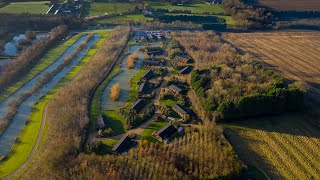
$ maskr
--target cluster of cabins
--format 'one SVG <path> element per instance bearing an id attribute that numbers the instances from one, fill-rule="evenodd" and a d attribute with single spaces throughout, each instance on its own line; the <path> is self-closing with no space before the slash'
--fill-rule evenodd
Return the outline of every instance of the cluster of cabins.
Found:
<path id="1" fill-rule="evenodd" d="M 136 32 L 135 38 L 135 42 L 150 42 L 154 41 L 163 40 L 165 39 L 164 33 L 160 31 L 140 31 Z"/>
<path id="2" fill-rule="evenodd" d="M 159 130 L 152 133 L 153 137 L 159 141 L 162 142 L 167 143 L 171 141 L 174 137 L 185 132 L 183 127 L 177 127 L 169 123 L 163 127 Z M 135 139 L 126 134 L 117 142 L 117 144 L 112 147 L 111 151 L 115 153 L 116 154 L 127 154 L 130 148 L 131 148 L 137 145 L 137 141 L 133 140 Z"/>
<path id="3" fill-rule="evenodd" d="M 180 70 L 178 74 L 181 75 L 185 75 L 189 74 L 192 71 L 192 67 L 187 64 L 189 64 L 193 62 L 191 58 L 184 56 L 178 55 L 174 57 L 175 63 L 180 63 L 185 65 L 185 67 L 184 67 Z"/>

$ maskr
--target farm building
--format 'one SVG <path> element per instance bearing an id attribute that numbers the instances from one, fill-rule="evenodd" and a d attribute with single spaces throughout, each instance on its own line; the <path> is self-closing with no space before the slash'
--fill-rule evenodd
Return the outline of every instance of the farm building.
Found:
<path id="1" fill-rule="evenodd" d="M 183 90 L 178 87 L 172 84 L 173 85 L 171 85 L 167 88 L 174 93 L 178 94 L 182 92 L 182 91 Z"/>
<path id="2" fill-rule="evenodd" d="M 152 77 L 153 76 L 153 72 L 150 70 L 148 70 L 141 78 L 142 81 L 146 81 Z"/>
<path id="3" fill-rule="evenodd" d="M 190 58 L 182 56 L 177 55 L 177 57 L 176 55 L 174 59 L 185 63 L 192 63 L 192 60 Z"/>
<path id="4" fill-rule="evenodd" d="M 136 142 L 131 138 L 127 135 L 124 135 L 119 141 L 111 150 L 117 154 L 126 154 L 130 148 L 136 145 Z"/>
<path id="5" fill-rule="evenodd" d="M 139 87 L 138 92 L 139 95 L 142 95 L 148 92 L 149 90 L 148 85 L 146 83 L 142 83 Z"/>
<path id="6" fill-rule="evenodd" d="M 105 115 L 99 115 L 97 118 L 97 129 L 96 127 L 97 130 L 102 129 L 103 130 L 107 128 L 107 125 L 105 121 L 106 119 Z"/>
<path id="7" fill-rule="evenodd" d="M 179 75 L 185 75 L 190 73 L 192 69 L 191 68 L 190 66 L 186 66 L 186 67 L 179 71 Z"/>
<path id="8" fill-rule="evenodd" d="M 183 117 L 188 114 L 185 110 L 178 105 L 174 105 L 173 107 L 172 105 L 172 109 L 182 117 Z"/>
<path id="9" fill-rule="evenodd" d="M 153 133 L 154 137 L 160 141 L 163 142 L 169 142 L 176 134 L 178 132 L 176 126 L 175 128 L 172 124 L 168 124 L 159 130 Z"/>
<path id="10" fill-rule="evenodd" d="M 136 113 L 140 112 L 141 110 L 145 105 L 145 101 L 142 99 L 138 99 L 131 107 L 130 109 L 134 110 L 135 112 L 136 110 Z"/>

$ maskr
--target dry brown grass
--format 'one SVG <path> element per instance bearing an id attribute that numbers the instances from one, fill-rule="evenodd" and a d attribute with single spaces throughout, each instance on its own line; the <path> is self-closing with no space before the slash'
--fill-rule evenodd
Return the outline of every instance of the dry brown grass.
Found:
<path id="1" fill-rule="evenodd" d="M 135 62 L 137 61 L 138 57 L 136 54 L 131 54 L 128 58 L 125 64 L 126 64 L 127 68 L 129 69 L 133 69 L 134 67 Z"/>
<path id="2" fill-rule="evenodd" d="M 277 10 L 283 10 L 294 11 L 292 10 L 299 11 L 319 11 L 320 9 L 320 1 L 318 0 L 257 0 L 257 4 L 272 8 L 272 9 Z"/>
<path id="3" fill-rule="evenodd" d="M 121 84 L 118 83 L 114 84 L 111 88 L 110 92 L 110 96 L 111 100 L 116 101 L 119 99 L 120 93 L 120 85 Z"/>

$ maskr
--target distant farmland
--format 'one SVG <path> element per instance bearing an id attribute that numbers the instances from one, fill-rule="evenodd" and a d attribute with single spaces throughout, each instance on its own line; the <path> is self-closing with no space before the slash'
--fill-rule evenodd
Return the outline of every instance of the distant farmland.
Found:
<path id="1" fill-rule="evenodd" d="M 256 4 L 258 5 L 262 5 L 268 7 L 269 7 L 275 10 L 290 11 L 319 11 L 320 9 L 320 1 L 318 0 L 256 0 Z"/>
<path id="2" fill-rule="evenodd" d="M 23 13 L 40 14 L 44 14 L 48 11 L 49 7 L 49 6 L 45 4 L 49 4 L 49 1 L 36 1 L 32 2 L 12 2 L 5 6 L 1 8 L 0 9 L 0 13 L 5 13 L 16 14 Z"/>

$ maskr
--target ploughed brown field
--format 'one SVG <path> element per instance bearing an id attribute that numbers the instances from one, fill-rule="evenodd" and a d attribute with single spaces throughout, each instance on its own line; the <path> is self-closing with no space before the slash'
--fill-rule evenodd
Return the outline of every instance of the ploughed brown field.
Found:
<path id="1" fill-rule="evenodd" d="M 240 121 L 224 124 L 226 136 L 242 160 L 247 164 L 257 167 L 266 173 L 272 179 L 320 179 L 320 130 L 315 121 L 305 114 L 301 113 L 295 114 L 285 114 L 280 116 L 276 116 L 257 118 Z M 240 50 L 253 54 L 265 63 L 269 67 L 288 79 L 303 81 L 310 85 L 310 91 L 308 100 L 315 101 L 315 108 L 320 107 L 320 32 L 301 31 L 297 32 L 268 32 L 246 33 L 227 33 L 223 35 L 224 39 L 232 44 Z"/>
<path id="2" fill-rule="evenodd" d="M 316 11 L 320 10 L 320 1 L 318 0 L 256 0 L 256 4 L 262 5 L 268 7 L 269 7 L 275 10 L 285 10 L 294 11 L 292 10 L 299 11 Z"/>
<path id="3" fill-rule="evenodd" d="M 310 88 L 309 96 L 310 100 L 314 101 L 318 104 L 320 104 L 320 32 L 306 31 L 300 31 L 298 32 L 268 32 L 246 33 L 230 33 L 224 34 L 224 39 L 226 40 L 242 51 L 251 53 L 261 60 L 270 68 L 274 70 L 289 80 L 302 81 L 308 84 Z"/>

